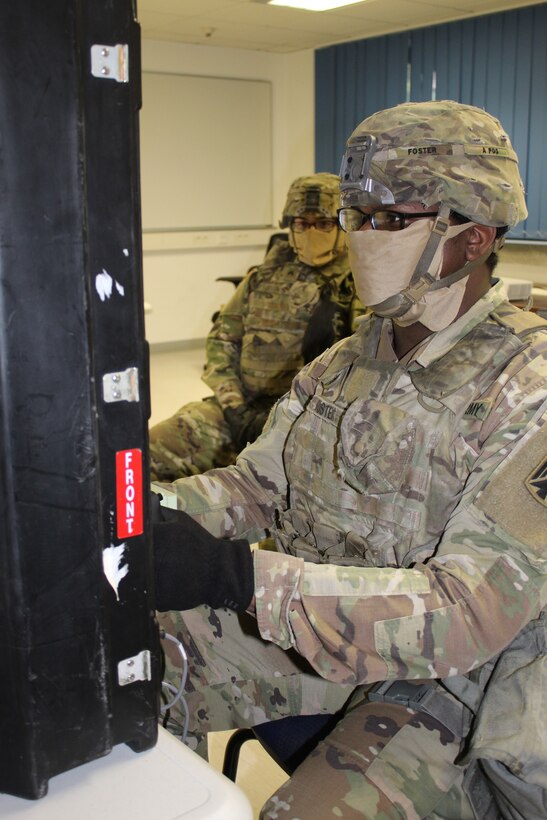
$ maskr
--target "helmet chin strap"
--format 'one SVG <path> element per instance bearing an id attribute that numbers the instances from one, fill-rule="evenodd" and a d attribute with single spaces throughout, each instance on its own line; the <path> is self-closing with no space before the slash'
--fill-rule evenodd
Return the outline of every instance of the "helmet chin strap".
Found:
<path id="1" fill-rule="evenodd" d="M 435 279 L 428 271 L 441 240 L 449 228 L 450 206 L 442 204 L 423 252 L 417 264 L 408 286 L 401 292 L 372 307 L 376 314 L 389 318 L 395 318 L 403 315 L 429 291 L 449 287 L 459 280 L 467 276 L 503 244 L 503 239 L 495 241 L 491 247 L 483 254 L 472 262 L 468 262 L 461 268 L 441 279 Z"/>

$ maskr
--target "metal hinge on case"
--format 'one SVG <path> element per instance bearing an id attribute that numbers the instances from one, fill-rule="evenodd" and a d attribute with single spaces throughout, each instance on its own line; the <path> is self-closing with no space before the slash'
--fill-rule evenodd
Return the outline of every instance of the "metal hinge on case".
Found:
<path id="1" fill-rule="evenodd" d="M 129 79 L 128 46 L 125 44 L 118 44 L 114 45 L 95 45 L 91 46 L 91 72 L 93 76 L 100 78 L 114 80 L 118 82 L 127 83 Z"/>
<path id="2" fill-rule="evenodd" d="M 151 680 L 151 658 L 149 650 L 143 650 L 138 654 L 120 661 L 118 664 L 118 682 L 121 687 L 140 680 Z"/>
<path id="3" fill-rule="evenodd" d="M 139 375 L 138 368 L 134 367 L 130 367 L 124 371 L 108 373 L 103 375 L 103 398 L 106 403 L 110 403 L 122 401 L 135 402 L 139 402 Z"/>

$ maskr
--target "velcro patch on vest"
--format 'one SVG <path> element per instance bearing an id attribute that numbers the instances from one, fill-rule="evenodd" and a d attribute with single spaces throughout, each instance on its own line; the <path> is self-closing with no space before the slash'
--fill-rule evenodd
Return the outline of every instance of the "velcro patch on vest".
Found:
<path id="1" fill-rule="evenodd" d="M 538 502 L 547 507 L 547 456 L 529 475 L 525 482 L 525 486 L 532 495 Z"/>
<path id="2" fill-rule="evenodd" d="M 337 425 L 343 412 L 342 409 L 329 402 L 327 402 L 316 396 L 314 396 L 310 401 L 306 409 L 318 416 Z"/>
<path id="3" fill-rule="evenodd" d="M 492 406 L 492 399 L 488 398 L 471 402 L 464 412 L 464 417 L 477 419 L 482 421 L 487 417 Z"/>

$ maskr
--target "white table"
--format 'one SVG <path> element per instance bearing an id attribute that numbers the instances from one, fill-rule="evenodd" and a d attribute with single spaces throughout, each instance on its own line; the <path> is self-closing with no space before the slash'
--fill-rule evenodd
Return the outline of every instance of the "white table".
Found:
<path id="1" fill-rule="evenodd" d="M 0 819 L 35 820 L 174 820 L 178 818 L 218 820 L 252 820 L 252 810 L 248 799 L 240 789 L 160 726 L 158 744 L 147 752 L 135 753 L 124 744 L 116 745 L 108 755 L 51 778 L 47 796 L 37 801 L 32 801 L 0 793 Z"/>

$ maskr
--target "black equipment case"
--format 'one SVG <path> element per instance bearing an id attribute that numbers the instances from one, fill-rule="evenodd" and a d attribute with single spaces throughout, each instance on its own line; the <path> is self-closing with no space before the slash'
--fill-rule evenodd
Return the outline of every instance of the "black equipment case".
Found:
<path id="1" fill-rule="evenodd" d="M 108 753 L 115 744 L 125 743 L 138 752 L 156 743 L 160 688 L 159 637 L 154 615 L 148 491 L 148 355 L 144 332 L 137 113 L 140 107 L 140 34 L 133 0 L 15 0 L 0 3 L 0 722 L 0 791 L 28 798 L 44 796 L 50 777 Z"/>

